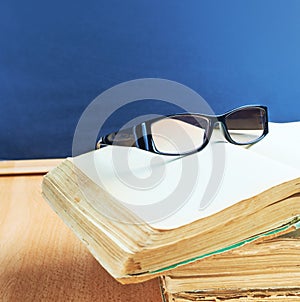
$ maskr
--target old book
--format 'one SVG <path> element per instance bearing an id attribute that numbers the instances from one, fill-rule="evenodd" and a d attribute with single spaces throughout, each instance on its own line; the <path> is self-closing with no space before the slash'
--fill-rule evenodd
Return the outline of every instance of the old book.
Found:
<path id="1" fill-rule="evenodd" d="M 46 175 L 43 182 L 43 195 L 52 207 L 110 274 L 122 283 L 139 282 L 162 274 L 175 267 L 230 250 L 250 242 L 279 235 L 294 229 L 294 225 L 300 220 L 299 135 L 300 123 L 270 124 L 270 132 L 265 139 L 247 149 L 220 141 L 214 141 L 202 151 L 189 156 L 172 159 L 161 155 L 157 161 L 157 155 L 134 148 L 108 147 L 68 159 Z M 155 179 L 154 183 L 148 182 L 146 188 L 137 187 L 137 182 L 130 181 L 148 179 Z M 121 163 L 130 163 L 130 170 Z M 115 173 L 120 165 L 121 169 Z"/>
<path id="2" fill-rule="evenodd" d="M 167 275 L 161 277 L 162 290 L 165 300 L 169 302 L 200 301 L 231 301 L 300 301 L 300 228 L 285 235 L 262 241 L 257 241 L 233 250 L 197 261 L 185 266 L 179 267 L 173 271 L 169 271 Z"/>

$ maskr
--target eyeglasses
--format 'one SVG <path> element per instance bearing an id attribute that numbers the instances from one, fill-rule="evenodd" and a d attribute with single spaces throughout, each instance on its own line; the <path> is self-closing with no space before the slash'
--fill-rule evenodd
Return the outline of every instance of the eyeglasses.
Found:
<path id="1" fill-rule="evenodd" d="M 151 152 L 164 155 L 171 155 L 175 156 L 191 154 L 203 150 L 208 143 L 213 132 L 222 130 L 225 137 L 228 142 L 238 145 L 247 145 L 256 143 L 266 136 L 268 132 L 268 115 L 267 106 L 255 105 L 245 106 L 230 111 L 222 115 L 209 115 L 194 113 L 187 113 L 170 115 L 149 120 L 135 126 L 112 133 L 102 137 L 98 141 L 96 147 L 98 149 L 103 146 L 108 145 L 114 145 L 132 147 L 136 147 Z"/>

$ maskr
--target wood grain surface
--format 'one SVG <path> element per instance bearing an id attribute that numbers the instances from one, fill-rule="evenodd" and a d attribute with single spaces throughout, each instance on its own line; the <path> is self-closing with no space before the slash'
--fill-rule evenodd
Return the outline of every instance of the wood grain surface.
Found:
<path id="1" fill-rule="evenodd" d="M 117 282 L 104 270 L 75 236 L 64 224 L 41 197 L 41 187 L 42 175 L 1 175 L 0 180 L 0 301 L 99 301 L 158 302 L 162 300 L 157 279 L 134 285 L 122 285 Z"/>
<path id="2" fill-rule="evenodd" d="M 0 161 L 0 175 L 10 175 L 41 174 L 46 173 L 51 169 L 58 165 L 62 162 L 62 159 L 49 159 L 45 160 L 28 160 L 6 161 Z"/>

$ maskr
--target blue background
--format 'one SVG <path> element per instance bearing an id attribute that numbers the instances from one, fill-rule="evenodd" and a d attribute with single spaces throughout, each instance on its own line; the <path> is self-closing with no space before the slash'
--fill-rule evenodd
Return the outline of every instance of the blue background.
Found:
<path id="1" fill-rule="evenodd" d="M 185 84 L 200 93 L 218 114 L 247 103 L 262 103 L 269 107 L 271 120 L 278 122 L 300 120 L 300 1 L 295 0 L 207 1 L 140 1 L 37 1 L 1 0 L 0 8 L 0 159 L 60 157 L 70 155 L 73 135 L 78 120 L 85 107 L 101 92 L 121 82 L 138 78 L 153 77 L 169 79 Z M 115 119 L 104 131 L 108 132 L 119 126 L 120 120 Z"/>

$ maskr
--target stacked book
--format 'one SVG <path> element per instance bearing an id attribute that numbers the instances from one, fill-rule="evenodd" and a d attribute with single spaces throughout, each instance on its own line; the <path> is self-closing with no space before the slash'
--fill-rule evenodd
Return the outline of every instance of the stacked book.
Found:
<path id="1" fill-rule="evenodd" d="M 111 146 L 68 159 L 45 176 L 43 183 L 43 195 L 50 205 L 86 246 L 102 266 L 115 278 L 123 284 L 141 282 L 156 277 L 160 278 L 163 298 L 168 301 L 300 301 L 300 139 L 300 123 L 271 124 L 268 136 L 255 145 L 245 148 L 223 142 L 213 143 L 199 153 L 170 160 L 169 156 L 160 156 L 135 148 Z M 120 165 L 118 170 L 114 164 L 121 162 L 125 155 L 128 165 Z M 139 184 L 147 179 L 147 189 L 140 189 Z M 144 168 L 151 162 L 151 169 Z"/>

